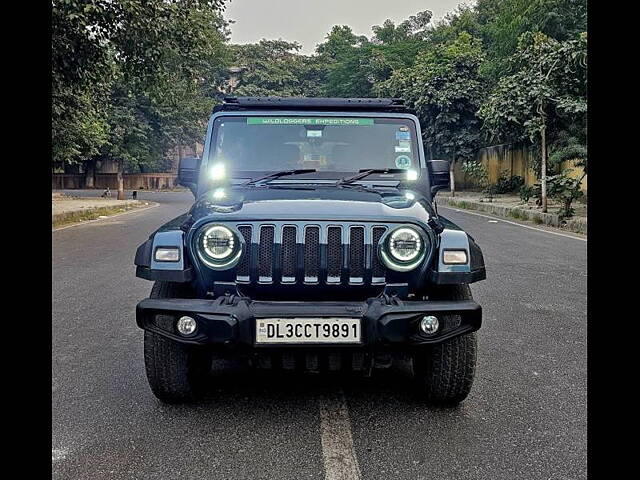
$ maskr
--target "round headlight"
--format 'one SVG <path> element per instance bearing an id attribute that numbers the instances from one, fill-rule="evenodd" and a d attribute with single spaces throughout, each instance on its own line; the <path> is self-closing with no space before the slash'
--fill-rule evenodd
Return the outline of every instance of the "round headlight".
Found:
<path id="1" fill-rule="evenodd" d="M 389 242 L 389 251 L 393 258 L 401 262 L 409 262 L 413 260 L 421 253 L 423 246 L 422 240 L 418 232 L 411 228 L 406 227 L 397 229 L 390 235 Z"/>
<path id="2" fill-rule="evenodd" d="M 401 227 L 394 230 L 387 236 L 386 240 L 379 251 L 383 263 L 389 268 L 396 271 L 408 271 L 414 269 L 424 258 L 426 250 L 425 239 L 415 228 L 409 227 Z"/>
<path id="3" fill-rule="evenodd" d="M 238 260 L 241 253 L 241 245 L 238 238 L 234 232 L 228 228 L 222 225 L 214 225 L 209 227 L 204 228 L 198 239 L 198 251 L 202 260 L 208 265 L 214 268 L 229 268 Z"/>

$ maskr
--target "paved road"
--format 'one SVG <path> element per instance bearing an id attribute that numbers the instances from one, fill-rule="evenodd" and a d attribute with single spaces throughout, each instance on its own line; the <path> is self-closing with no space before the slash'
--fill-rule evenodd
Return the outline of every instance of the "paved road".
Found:
<path id="1" fill-rule="evenodd" d="M 580 479 L 586 476 L 586 242 L 521 227 L 441 207 L 441 212 L 469 231 L 483 248 L 490 278 L 471 287 L 486 314 L 479 334 L 478 373 L 469 398 L 456 409 L 427 408 L 414 399 L 399 375 L 387 374 L 372 380 L 261 376 L 238 369 L 212 377 L 212 389 L 201 404 L 175 407 L 159 404 L 148 388 L 144 372 L 141 331 L 134 324 L 134 305 L 149 293 L 151 283 L 135 277 L 132 262 L 135 249 L 160 224 L 186 210 L 192 197 L 187 193 L 140 192 L 139 198 L 161 202 L 159 207 L 53 232 L 53 316 L 52 455 L 54 478 L 61 479 L 206 479 L 313 479 L 334 478 L 350 466 L 331 459 L 331 447 L 352 452 L 350 457 L 363 479 Z"/>

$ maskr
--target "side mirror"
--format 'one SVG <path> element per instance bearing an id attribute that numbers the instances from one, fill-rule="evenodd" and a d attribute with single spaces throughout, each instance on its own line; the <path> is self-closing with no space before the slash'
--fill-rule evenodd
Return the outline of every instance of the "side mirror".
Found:
<path id="1" fill-rule="evenodd" d="M 197 188 L 201 159 L 197 157 L 185 157 L 180 160 L 178 171 L 178 182 L 179 184 L 189 188 L 195 196 Z"/>
<path id="2" fill-rule="evenodd" d="M 451 162 L 448 160 L 428 160 L 427 163 L 428 168 L 432 195 L 434 195 L 439 191 L 450 187 L 450 166 Z"/>

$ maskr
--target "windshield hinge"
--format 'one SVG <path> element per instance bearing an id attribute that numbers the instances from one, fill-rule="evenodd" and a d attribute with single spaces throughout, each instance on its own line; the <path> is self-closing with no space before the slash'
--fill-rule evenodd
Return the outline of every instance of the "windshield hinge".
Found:
<path id="1" fill-rule="evenodd" d="M 440 234 L 444 229 L 444 227 L 437 217 L 435 216 L 430 216 L 429 220 L 428 220 L 427 224 L 436 234 Z"/>

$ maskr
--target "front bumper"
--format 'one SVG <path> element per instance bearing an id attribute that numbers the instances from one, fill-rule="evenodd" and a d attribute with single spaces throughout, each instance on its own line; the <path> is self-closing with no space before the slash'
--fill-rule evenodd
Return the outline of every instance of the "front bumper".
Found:
<path id="1" fill-rule="evenodd" d="M 273 345 L 256 344 L 256 318 L 269 318 L 333 317 L 360 318 L 362 327 L 361 344 L 356 344 L 356 348 L 395 347 L 417 346 L 439 343 L 454 337 L 477 330 L 481 327 L 482 311 L 480 305 L 471 300 L 443 301 L 403 301 L 395 297 L 384 297 L 372 298 L 362 302 L 284 302 L 256 301 L 239 297 L 220 297 L 214 300 L 196 299 L 145 299 L 138 304 L 136 310 L 136 321 L 140 328 L 160 334 L 175 341 L 186 344 L 219 346 L 234 349 L 251 349 L 273 348 Z M 198 326 L 195 335 L 188 337 L 180 335 L 175 327 L 176 320 L 186 314 L 196 319 Z M 428 336 L 419 331 L 419 321 L 425 315 L 436 315 L 442 326 L 436 334 Z M 310 347 L 354 348 L 354 344 L 342 345 L 329 343 L 320 345 L 300 344 L 277 345 L 278 349 Z"/>

